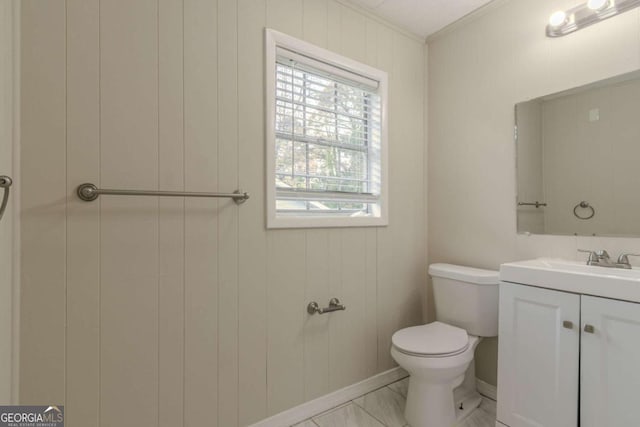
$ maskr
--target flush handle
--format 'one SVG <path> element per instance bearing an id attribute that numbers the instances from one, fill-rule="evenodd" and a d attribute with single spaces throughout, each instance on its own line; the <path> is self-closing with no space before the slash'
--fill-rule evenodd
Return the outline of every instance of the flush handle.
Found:
<path id="1" fill-rule="evenodd" d="M 572 321 L 565 320 L 562 324 L 564 328 L 569 329 L 573 329 L 574 325 Z"/>
<path id="2" fill-rule="evenodd" d="M 587 324 L 584 327 L 584 332 L 593 334 L 595 331 L 595 329 L 593 325 Z"/>

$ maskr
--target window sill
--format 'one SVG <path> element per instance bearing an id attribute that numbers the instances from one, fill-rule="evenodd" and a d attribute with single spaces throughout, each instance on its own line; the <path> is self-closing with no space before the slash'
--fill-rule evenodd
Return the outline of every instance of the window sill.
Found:
<path id="1" fill-rule="evenodd" d="M 303 228 L 333 228 L 356 227 L 382 227 L 388 225 L 388 219 L 384 217 L 328 217 L 324 218 L 312 217 L 281 217 L 267 218 L 267 229 Z"/>

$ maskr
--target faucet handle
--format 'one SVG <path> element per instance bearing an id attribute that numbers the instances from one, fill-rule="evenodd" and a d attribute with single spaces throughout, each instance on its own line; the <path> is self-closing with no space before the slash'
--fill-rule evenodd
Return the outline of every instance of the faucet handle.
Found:
<path id="1" fill-rule="evenodd" d="M 588 253 L 592 254 L 590 253 L 594 253 L 595 252 L 591 250 L 581 249 L 577 249 L 578 252 Z"/>
<path id="2" fill-rule="evenodd" d="M 632 256 L 640 256 L 640 254 L 628 253 L 622 253 L 618 258 L 617 263 L 619 264 L 623 264 L 630 265 L 629 258 L 627 257 Z"/>
<path id="3" fill-rule="evenodd" d="M 598 251 L 587 250 L 583 249 L 578 249 L 578 252 L 588 253 L 589 255 L 587 262 L 587 264 L 589 264 L 593 262 L 597 262 L 599 258 Z"/>

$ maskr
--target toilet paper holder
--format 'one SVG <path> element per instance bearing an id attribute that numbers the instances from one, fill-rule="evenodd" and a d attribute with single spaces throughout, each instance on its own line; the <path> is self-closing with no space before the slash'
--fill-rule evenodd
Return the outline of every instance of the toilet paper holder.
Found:
<path id="1" fill-rule="evenodd" d="M 347 308 L 342 304 L 341 304 L 338 298 L 332 298 L 329 303 L 329 306 L 324 308 L 320 308 L 317 302 L 314 301 L 309 303 L 307 306 L 307 312 L 312 315 L 317 313 L 318 314 L 323 314 L 327 313 L 341 310 L 345 310 Z"/>

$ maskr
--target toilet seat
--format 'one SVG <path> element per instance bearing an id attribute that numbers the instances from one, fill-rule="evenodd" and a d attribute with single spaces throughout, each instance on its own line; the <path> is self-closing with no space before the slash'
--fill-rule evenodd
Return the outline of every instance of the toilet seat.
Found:
<path id="1" fill-rule="evenodd" d="M 392 337 L 392 345 L 400 352 L 408 355 L 420 357 L 448 357 L 457 355 L 467 350 L 469 346 L 469 336 L 465 330 L 448 324 L 436 321 L 429 324 L 405 328 L 396 332 Z"/>

